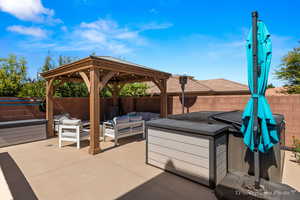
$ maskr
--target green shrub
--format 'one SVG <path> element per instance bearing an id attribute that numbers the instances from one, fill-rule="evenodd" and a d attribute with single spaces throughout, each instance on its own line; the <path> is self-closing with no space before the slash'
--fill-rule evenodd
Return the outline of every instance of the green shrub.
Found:
<path id="1" fill-rule="evenodd" d="M 300 163 L 300 140 L 294 137 L 296 136 L 293 136 L 293 137 L 293 149 L 294 155 L 296 159 L 296 162 Z"/>

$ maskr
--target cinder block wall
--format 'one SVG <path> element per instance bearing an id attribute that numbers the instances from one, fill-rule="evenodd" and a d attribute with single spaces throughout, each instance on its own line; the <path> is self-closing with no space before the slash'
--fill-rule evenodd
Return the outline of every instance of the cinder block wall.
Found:
<path id="1" fill-rule="evenodd" d="M 185 102 L 185 112 L 208 111 L 224 111 L 239 110 L 243 110 L 246 105 L 250 96 L 246 95 L 235 95 L 231 96 L 225 95 L 227 96 L 187 96 Z M 295 136 L 300 139 L 300 95 L 288 95 L 284 96 L 268 96 L 267 98 L 273 112 L 276 113 L 285 115 L 286 125 L 286 145 L 291 147 L 292 143 L 292 136 Z M 127 112 L 134 111 L 142 111 L 159 112 L 160 106 L 160 98 L 156 96 L 154 97 L 130 98 L 122 98 L 122 105 L 124 108 L 128 108 Z M 181 100 L 179 96 L 169 96 L 168 99 L 168 114 L 178 114 L 182 112 L 182 107 Z"/>
<path id="2" fill-rule="evenodd" d="M 289 95 L 285 96 L 268 96 L 267 98 L 273 112 L 274 113 L 282 114 L 285 116 L 286 124 L 286 145 L 291 146 L 292 144 L 292 136 L 297 136 L 295 137 L 300 138 L 300 95 Z M 196 100 L 192 97 L 194 104 L 190 104 L 186 109 L 186 112 L 205 111 L 218 111 L 243 110 L 249 98 L 249 96 L 240 95 L 242 96 L 197 96 Z M 174 114 L 181 113 L 181 102 L 179 97 L 172 97 L 173 104 L 173 108 L 172 113 Z"/>
<path id="3" fill-rule="evenodd" d="M 41 112 L 37 103 L 37 102 L 32 99 L 28 98 L 7 97 L 0 97 L 0 122 L 3 121 L 24 120 L 28 119 L 41 118 L 45 118 L 45 113 Z"/>
<path id="4" fill-rule="evenodd" d="M 54 113 L 55 115 L 63 113 L 69 113 L 71 117 L 87 120 L 89 119 L 89 98 L 84 97 L 82 98 L 76 97 L 78 98 L 69 97 L 65 97 L 63 98 L 54 98 Z M 105 112 L 109 112 L 112 105 L 112 99 L 110 98 L 101 98 L 100 111 L 100 118 L 103 119 L 104 113 Z"/>
<path id="5" fill-rule="evenodd" d="M 235 95 L 233 96 L 187 96 L 185 102 L 185 112 L 208 111 L 220 111 L 243 110 L 249 98 L 249 95 Z M 286 121 L 286 145 L 291 146 L 292 142 L 292 136 L 300 137 L 300 95 L 287 95 L 285 96 L 268 96 L 267 98 L 273 112 L 275 113 L 284 114 Z M 54 113 L 58 114 L 66 112 L 70 113 L 72 117 L 83 119 L 89 119 L 89 102 L 88 98 L 54 98 Z M 160 96 L 154 96 L 152 97 L 128 97 L 120 98 L 119 102 L 121 106 L 121 110 L 125 113 L 135 111 L 154 112 L 159 113 L 160 107 Z M 5 121 L 38 118 L 44 118 L 46 113 L 40 112 L 38 106 L 29 106 L 23 105 L 16 106 L 12 105 L 8 106 L 4 105 L 0 105 L 0 121 Z M 181 100 L 179 96 L 168 96 L 168 114 L 177 114 L 181 113 Z M 104 119 L 104 112 L 109 112 L 112 105 L 112 99 L 108 98 L 101 98 L 101 119 Z"/>

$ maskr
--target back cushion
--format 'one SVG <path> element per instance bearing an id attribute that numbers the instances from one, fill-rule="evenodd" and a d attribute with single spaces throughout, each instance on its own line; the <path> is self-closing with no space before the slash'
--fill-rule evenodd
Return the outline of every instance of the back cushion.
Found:
<path id="1" fill-rule="evenodd" d="M 130 116 L 129 118 L 131 123 L 132 122 L 141 121 L 142 120 L 142 116 Z"/>
<path id="2" fill-rule="evenodd" d="M 127 115 L 131 117 L 132 116 L 136 116 L 138 114 L 135 112 L 131 112 L 127 114 Z"/>
<path id="3" fill-rule="evenodd" d="M 129 116 L 122 116 L 118 117 L 115 117 L 113 120 L 115 124 L 126 123 L 130 122 L 129 121 Z"/>

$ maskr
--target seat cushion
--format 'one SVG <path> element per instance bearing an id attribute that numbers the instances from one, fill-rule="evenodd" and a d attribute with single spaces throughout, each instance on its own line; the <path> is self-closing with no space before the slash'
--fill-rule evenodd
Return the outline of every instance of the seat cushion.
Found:
<path id="1" fill-rule="evenodd" d="M 69 113 L 65 113 L 63 114 L 56 115 L 52 118 L 54 118 L 54 120 L 58 120 L 59 122 L 59 120 L 70 119 L 70 114 Z"/>
<path id="2" fill-rule="evenodd" d="M 62 119 L 62 124 L 65 125 L 80 125 L 81 124 L 81 120 L 76 120 L 64 119 L 63 121 Z"/>

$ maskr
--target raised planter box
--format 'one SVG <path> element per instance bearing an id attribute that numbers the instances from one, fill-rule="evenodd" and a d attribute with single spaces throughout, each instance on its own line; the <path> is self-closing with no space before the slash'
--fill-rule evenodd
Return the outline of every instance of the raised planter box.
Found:
<path id="1" fill-rule="evenodd" d="M 146 163 L 163 169 L 170 172 L 174 173 L 210 187 L 214 187 L 223 179 L 227 172 L 227 135 L 228 125 L 200 123 L 168 119 L 158 119 L 147 123 Z"/>
<path id="2" fill-rule="evenodd" d="M 47 120 L 43 119 L 33 119 L 31 120 L 20 120 L 16 121 L 0 122 L 0 147 L 24 143 L 41 140 L 47 138 L 46 130 Z"/>

